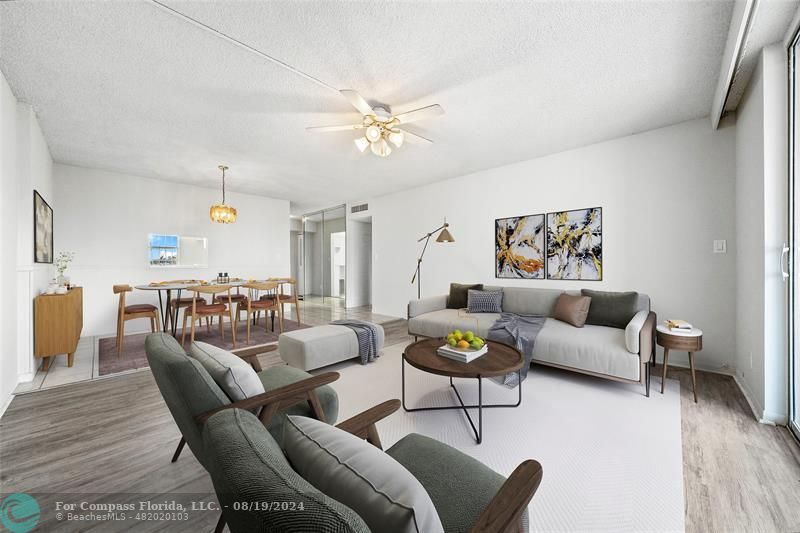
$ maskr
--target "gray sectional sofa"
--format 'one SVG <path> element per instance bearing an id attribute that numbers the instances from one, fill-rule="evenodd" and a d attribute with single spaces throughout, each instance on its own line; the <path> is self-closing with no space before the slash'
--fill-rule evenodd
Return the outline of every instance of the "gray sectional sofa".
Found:
<path id="1" fill-rule="evenodd" d="M 645 387 L 645 393 L 649 396 L 649 362 L 653 353 L 656 316 L 650 309 L 650 298 L 640 292 L 638 300 L 638 311 L 625 329 L 604 326 L 588 325 L 578 328 L 552 317 L 555 305 L 561 293 L 576 294 L 581 292 L 549 289 L 485 286 L 483 290 L 503 290 L 502 311 L 510 313 L 547 316 L 545 324 L 536 339 L 533 357 L 534 362 L 614 380 L 639 383 Z M 408 307 L 408 330 L 410 335 L 428 337 L 444 337 L 453 329 L 471 330 L 480 336 L 487 336 L 489 329 L 500 316 L 496 313 L 470 313 L 465 309 L 447 309 L 448 295 L 441 295 L 410 301 Z"/>

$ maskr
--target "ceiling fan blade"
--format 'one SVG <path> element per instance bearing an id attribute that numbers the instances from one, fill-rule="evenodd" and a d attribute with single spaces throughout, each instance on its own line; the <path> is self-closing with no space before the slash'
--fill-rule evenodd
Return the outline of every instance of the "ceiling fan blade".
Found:
<path id="1" fill-rule="evenodd" d="M 350 125 L 334 125 L 330 126 L 308 127 L 306 129 L 307 131 L 316 132 L 324 132 L 341 131 L 363 129 L 365 125 L 361 124 L 354 124 Z"/>
<path id="2" fill-rule="evenodd" d="M 419 135 L 412 133 L 407 130 L 398 130 L 402 132 L 406 141 L 416 144 L 428 145 L 433 144 L 433 141 Z"/>
<path id="3" fill-rule="evenodd" d="M 375 113 L 372 108 L 362 96 L 356 90 L 343 89 L 339 92 L 363 115 L 374 115 Z"/>
<path id="4" fill-rule="evenodd" d="M 401 124 L 403 124 L 428 118 L 444 114 L 444 110 L 438 103 L 425 107 L 403 113 L 394 116 L 395 119 L 399 120 Z"/>

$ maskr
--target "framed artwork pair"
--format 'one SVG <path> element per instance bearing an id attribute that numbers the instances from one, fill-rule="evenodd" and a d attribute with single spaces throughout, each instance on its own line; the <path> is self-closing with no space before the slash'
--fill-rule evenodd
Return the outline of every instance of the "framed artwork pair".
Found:
<path id="1" fill-rule="evenodd" d="M 505 218 L 495 220 L 495 278 L 569 280 L 602 281 L 602 207 L 590 208 Z"/>

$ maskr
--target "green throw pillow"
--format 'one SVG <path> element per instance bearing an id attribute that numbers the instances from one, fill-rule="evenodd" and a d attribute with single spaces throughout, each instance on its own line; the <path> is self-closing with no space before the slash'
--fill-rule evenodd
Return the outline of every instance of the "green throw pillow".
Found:
<path id="1" fill-rule="evenodd" d="M 447 309 L 460 309 L 467 308 L 468 304 L 468 292 L 470 289 L 475 290 L 483 290 L 483 284 L 463 284 L 451 283 L 449 297 L 447 305 Z"/>
<path id="2" fill-rule="evenodd" d="M 624 329 L 638 310 L 638 292 L 608 292 L 583 289 L 581 295 L 591 297 L 591 302 L 585 324 L 613 327 Z"/>

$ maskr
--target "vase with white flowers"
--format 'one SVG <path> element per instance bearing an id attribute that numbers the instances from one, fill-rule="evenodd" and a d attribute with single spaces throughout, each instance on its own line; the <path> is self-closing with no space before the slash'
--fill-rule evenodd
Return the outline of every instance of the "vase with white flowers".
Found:
<path id="1" fill-rule="evenodd" d="M 68 267 L 71 261 L 73 261 L 75 254 L 74 252 L 60 252 L 56 258 L 55 261 L 56 270 L 58 271 L 57 283 L 62 286 L 65 286 L 69 284 L 69 279 L 64 274 Z"/>

